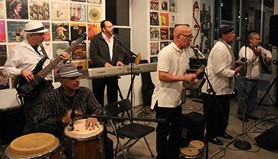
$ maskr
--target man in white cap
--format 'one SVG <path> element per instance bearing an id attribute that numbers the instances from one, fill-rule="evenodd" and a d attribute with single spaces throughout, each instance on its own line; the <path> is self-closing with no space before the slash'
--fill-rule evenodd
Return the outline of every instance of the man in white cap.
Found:
<path id="1" fill-rule="evenodd" d="M 219 35 L 219 40 L 214 46 L 209 54 L 208 59 L 207 65 L 205 71 L 208 77 L 209 81 L 208 83 L 207 79 L 202 88 L 202 90 L 204 97 L 203 106 L 204 104 L 204 110 L 206 129 L 206 137 L 208 141 L 214 144 L 219 145 L 223 145 L 222 141 L 217 138 L 233 139 L 233 137 L 225 132 L 228 125 L 229 118 L 230 104 L 230 100 L 232 96 L 234 89 L 234 85 L 233 81 L 236 74 L 240 72 L 241 67 L 235 67 L 235 59 L 234 54 L 231 48 L 231 44 L 234 42 L 235 38 L 234 28 L 228 25 L 225 25 L 220 28 Z"/>
<path id="2" fill-rule="evenodd" d="M 48 30 L 44 27 L 42 23 L 37 21 L 31 21 L 25 25 L 24 32 L 26 34 L 26 38 L 15 46 L 7 60 L 4 67 L 4 74 L 5 74 L 20 80 L 16 80 L 24 86 L 27 83 L 36 83 L 37 79 L 36 73 L 50 64 L 50 55 L 51 51 L 49 47 L 43 43 L 45 36 L 45 34 Z M 24 107 L 24 112 L 26 120 L 25 128 L 24 129 L 24 133 L 30 133 L 34 131 L 33 125 L 40 110 L 42 97 L 47 93 L 54 89 L 52 83 L 51 70 L 47 70 L 44 77 L 41 73 L 40 76 L 41 80 L 39 80 L 39 87 L 35 87 L 35 89 L 29 87 L 27 92 L 31 91 L 36 96 L 30 97 L 23 93 L 22 96 L 22 104 Z M 69 58 L 69 53 L 63 52 L 59 57 L 58 62 L 65 63 Z M 17 88 L 18 84 L 16 82 L 15 87 Z M 18 90 L 22 90 L 22 87 L 17 89 Z M 46 61 L 42 61 L 43 58 Z M 41 64 L 40 66 L 36 64 Z"/>

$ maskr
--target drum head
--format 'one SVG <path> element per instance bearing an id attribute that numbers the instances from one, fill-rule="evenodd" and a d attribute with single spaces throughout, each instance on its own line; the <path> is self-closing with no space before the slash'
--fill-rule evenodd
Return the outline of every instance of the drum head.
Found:
<path id="1" fill-rule="evenodd" d="M 180 148 L 181 153 L 185 156 L 191 157 L 196 156 L 199 154 L 199 150 L 195 149 L 197 148 L 186 147 L 181 149 Z"/>
<path id="2" fill-rule="evenodd" d="M 92 129 L 85 129 L 85 123 L 86 119 L 82 119 L 74 121 L 74 130 L 69 132 L 68 127 L 65 127 L 64 131 L 66 136 L 74 139 L 81 140 L 85 140 L 90 139 L 95 136 L 96 136 L 102 132 L 103 130 L 103 126 L 101 125 L 99 125 L 98 129 L 97 126 L 94 130 Z"/>
<path id="3" fill-rule="evenodd" d="M 59 140 L 54 136 L 50 134 L 46 133 L 31 133 L 33 134 L 28 134 L 17 138 L 10 143 L 6 150 L 6 154 L 8 157 L 15 158 L 31 158 L 41 156 L 49 153 L 56 149 L 59 145 Z"/>
<path id="4" fill-rule="evenodd" d="M 195 148 L 199 150 L 204 148 L 204 143 L 202 141 L 196 140 L 192 140 L 191 142 L 190 140 L 190 145 Z"/>

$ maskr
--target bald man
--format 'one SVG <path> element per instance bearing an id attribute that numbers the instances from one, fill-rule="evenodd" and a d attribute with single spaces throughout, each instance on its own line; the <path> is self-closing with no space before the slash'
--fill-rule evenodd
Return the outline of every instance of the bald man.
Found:
<path id="1" fill-rule="evenodd" d="M 180 147 L 179 143 L 181 138 L 181 117 L 182 113 L 181 100 L 182 85 L 183 81 L 192 82 L 196 80 L 196 74 L 187 74 L 185 73 L 189 63 L 187 58 L 185 49 L 190 47 L 190 45 L 192 38 L 192 31 L 188 26 L 184 25 L 180 25 L 175 28 L 173 33 L 174 37 L 174 41 L 170 44 L 162 49 L 158 55 L 157 72 L 157 76 L 156 86 L 152 98 L 152 109 L 155 109 L 157 118 L 163 118 L 167 119 L 168 123 L 158 123 L 156 130 L 157 136 L 156 141 L 157 159 L 178 159 L 179 157 Z"/>

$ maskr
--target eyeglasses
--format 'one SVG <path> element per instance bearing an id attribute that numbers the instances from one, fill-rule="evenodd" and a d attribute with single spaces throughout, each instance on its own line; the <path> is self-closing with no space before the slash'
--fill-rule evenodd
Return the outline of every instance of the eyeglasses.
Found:
<path id="1" fill-rule="evenodd" d="M 179 34 L 183 36 L 184 36 L 184 37 L 189 39 L 193 38 L 192 34 L 187 35 L 183 34 Z"/>

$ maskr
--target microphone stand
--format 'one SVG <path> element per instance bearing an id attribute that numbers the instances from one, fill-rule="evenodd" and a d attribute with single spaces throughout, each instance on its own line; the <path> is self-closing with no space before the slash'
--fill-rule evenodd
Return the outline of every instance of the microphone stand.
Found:
<path id="1" fill-rule="evenodd" d="M 222 116 L 223 114 L 223 118 L 227 124 L 228 122 L 225 116 L 218 100 L 216 97 L 216 92 L 215 92 L 211 83 L 209 80 L 207 73 L 205 71 L 205 67 L 203 71 L 206 81 L 207 79 L 208 86 L 209 84 L 210 90 L 209 88 L 207 92 L 209 96 L 210 95 L 214 95 L 212 96 L 214 97 L 218 107 L 219 107 L 219 111 L 220 109 Z M 205 135 L 205 139 L 206 155 L 206 159 L 208 159 L 208 157 L 209 143 L 207 135 Z M 193 49 L 195 55 L 197 59 L 197 61 L 200 65 L 201 66 L 202 64 L 199 58 L 199 54 L 198 51 L 200 50 L 196 49 Z M 205 116 L 205 120 L 207 120 L 207 114 L 208 110 L 206 110 L 204 116 Z M 204 110 L 208 108 L 203 108 Z"/>
<path id="2" fill-rule="evenodd" d="M 248 43 L 245 43 L 245 54 L 246 62 L 242 64 L 244 65 L 243 69 L 243 73 L 241 75 L 241 79 L 243 83 L 244 81 L 243 92 L 243 113 L 242 128 L 241 139 L 236 140 L 233 145 L 238 149 L 243 150 L 247 150 L 251 149 L 251 144 L 247 141 L 244 140 L 246 132 L 245 129 L 245 125 L 246 127 L 247 123 L 245 123 L 247 107 L 248 105 L 247 100 L 246 83 L 247 65 L 248 67 L 247 56 L 247 51 Z"/>
<path id="3" fill-rule="evenodd" d="M 116 39 L 119 43 L 119 44 L 124 50 L 125 51 L 129 52 L 129 57 L 130 67 L 131 65 L 130 70 L 131 77 L 130 75 L 131 81 L 131 83 L 129 88 L 128 93 L 126 98 L 128 99 L 130 94 L 131 98 L 130 96 L 131 100 L 130 100 L 132 107 L 133 105 L 133 87 L 135 76 L 135 74 L 133 72 L 134 65 L 134 61 L 132 59 L 133 56 L 137 57 L 137 55 L 129 49 L 124 45 L 123 45 L 124 43 L 117 37 L 115 36 L 117 35 L 114 35 L 114 39 Z M 131 116 L 132 118 L 132 113 Z"/>

